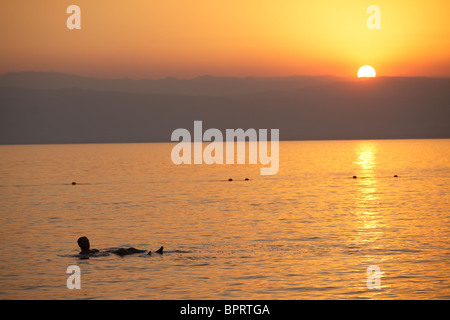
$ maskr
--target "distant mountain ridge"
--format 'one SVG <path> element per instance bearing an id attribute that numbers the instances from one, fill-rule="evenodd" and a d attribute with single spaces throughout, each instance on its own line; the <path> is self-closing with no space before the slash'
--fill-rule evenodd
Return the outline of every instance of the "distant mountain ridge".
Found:
<path id="1" fill-rule="evenodd" d="M 128 92 L 132 93 L 163 94 L 204 95 L 215 96 L 241 94 L 256 93 L 268 90 L 293 90 L 317 84 L 327 83 L 336 81 L 339 78 L 328 76 L 314 77 L 302 76 L 298 76 L 274 78 L 242 78 L 218 77 L 206 75 L 190 79 L 164 78 L 166 79 L 153 80 L 145 79 L 137 80 L 125 78 L 121 79 L 108 79 L 84 77 L 62 73 L 42 72 L 20 72 L 16 73 L 7 73 L 0 75 L 0 87 L 16 87 L 32 89 L 59 89 L 76 88 L 100 91 Z"/>
<path id="2" fill-rule="evenodd" d="M 169 79 L 156 80 L 106 79 L 95 79 L 54 73 L 8 73 L 0 76 L 0 144 L 127 142 L 147 142 L 170 141 L 172 131 L 179 128 L 193 129 L 193 121 L 202 120 L 205 128 L 217 128 L 223 131 L 228 128 L 253 128 L 280 129 L 280 139 L 285 140 L 381 139 L 450 138 L 450 78 L 401 78 L 391 77 L 359 80 L 333 77 L 242 78 L 201 77 L 189 80 Z"/>

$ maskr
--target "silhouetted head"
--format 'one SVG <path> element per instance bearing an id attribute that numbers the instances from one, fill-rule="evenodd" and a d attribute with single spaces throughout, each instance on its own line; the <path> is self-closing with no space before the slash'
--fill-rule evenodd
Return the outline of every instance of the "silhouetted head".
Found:
<path id="1" fill-rule="evenodd" d="M 81 248 L 82 252 L 89 251 L 90 247 L 90 243 L 88 238 L 84 236 L 82 237 L 80 237 L 77 242 L 78 242 L 79 247 Z"/>

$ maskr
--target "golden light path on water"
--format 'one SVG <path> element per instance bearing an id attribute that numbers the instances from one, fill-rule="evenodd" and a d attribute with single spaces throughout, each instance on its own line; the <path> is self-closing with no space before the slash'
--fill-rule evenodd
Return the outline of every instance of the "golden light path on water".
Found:
<path id="1" fill-rule="evenodd" d="M 377 143 L 372 141 L 370 142 L 362 142 L 357 145 L 355 149 L 356 159 L 355 164 L 361 168 L 358 171 L 359 194 L 356 198 L 355 208 L 358 208 L 355 212 L 358 232 L 356 239 L 360 245 L 368 247 L 372 249 L 381 249 L 382 245 L 380 240 L 383 235 L 383 219 L 379 209 L 380 205 L 377 190 L 378 179 L 375 172 L 376 166 Z M 367 255 L 366 260 L 373 263 L 378 269 L 382 262 L 375 256 Z M 380 274 L 381 279 L 382 281 L 382 274 Z"/>

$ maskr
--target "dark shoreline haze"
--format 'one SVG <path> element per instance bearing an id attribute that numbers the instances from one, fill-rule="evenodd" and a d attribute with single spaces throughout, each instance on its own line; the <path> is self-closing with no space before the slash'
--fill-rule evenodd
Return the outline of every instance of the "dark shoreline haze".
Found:
<path id="1" fill-rule="evenodd" d="M 102 143 L 141 142 L 169 142 L 173 130 L 184 127 L 192 132 L 194 120 L 203 120 L 203 129 L 216 128 L 223 131 L 228 128 L 280 129 L 280 140 L 343 140 L 366 139 L 423 139 L 450 138 L 450 78 L 396 77 L 380 77 L 373 79 L 356 79 L 328 77 L 246 78 L 223 78 L 208 76 L 187 80 L 169 78 L 160 80 L 94 79 L 56 73 L 25 72 L 0 75 L 0 144 Z"/>

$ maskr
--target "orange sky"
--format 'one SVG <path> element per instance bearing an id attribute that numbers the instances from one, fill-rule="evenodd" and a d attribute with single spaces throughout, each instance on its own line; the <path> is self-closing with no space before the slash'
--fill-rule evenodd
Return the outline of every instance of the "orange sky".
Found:
<path id="1" fill-rule="evenodd" d="M 206 74 L 221 76 L 265 76 L 320 75 L 355 76 L 359 67 L 366 64 L 372 65 L 380 76 L 450 76 L 450 22 L 448 15 L 450 4 L 449 0 L 278 0 L 69 0 L 3 0 L 0 12 L 0 73 L 15 71 L 53 71 L 99 77 L 159 78 L 170 77 L 188 78 Z M 81 30 L 67 30 L 66 23 L 68 16 L 66 8 L 74 3 L 81 8 Z M 378 5 L 381 10 L 381 30 L 369 30 L 365 24 L 369 15 L 365 12 L 369 5 Z"/>

